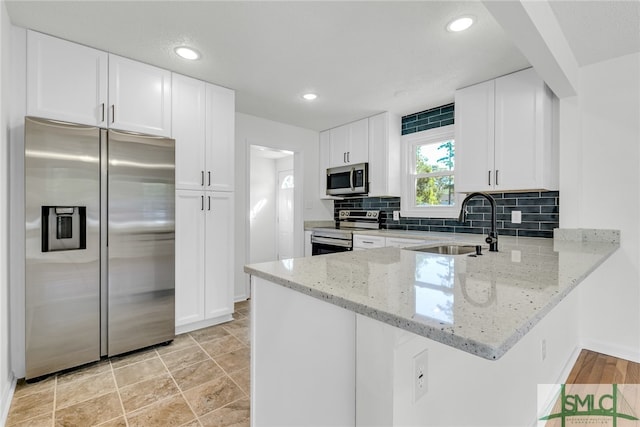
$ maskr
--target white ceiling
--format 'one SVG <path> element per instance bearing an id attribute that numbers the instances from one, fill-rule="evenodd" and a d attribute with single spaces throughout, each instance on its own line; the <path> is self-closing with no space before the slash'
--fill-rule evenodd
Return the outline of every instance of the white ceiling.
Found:
<path id="1" fill-rule="evenodd" d="M 452 102 L 455 89 L 527 67 L 529 62 L 514 46 L 482 4 L 477 1 L 364 1 L 346 2 L 318 1 L 286 2 L 258 1 L 138 1 L 38 1 L 23 0 L 5 2 L 13 23 L 235 89 L 237 111 L 316 130 L 322 130 L 386 110 L 404 115 Z M 627 2 L 597 1 L 552 1 L 552 8 L 579 63 L 583 65 L 627 53 L 640 51 L 638 1 Z M 462 14 L 476 15 L 477 24 L 464 33 L 449 33 L 444 28 L 451 19 Z M 204 54 L 201 60 L 188 63 L 173 55 L 173 47 L 186 43 Z M 311 104 L 299 97 L 307 91 L 318 92 L 319 98 Z M 608 43 L 615 40 L 615 48 Z"/>

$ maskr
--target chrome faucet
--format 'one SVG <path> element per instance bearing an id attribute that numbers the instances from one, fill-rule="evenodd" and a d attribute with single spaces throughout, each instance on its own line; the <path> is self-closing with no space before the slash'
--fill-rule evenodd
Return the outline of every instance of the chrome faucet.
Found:
<path id="1" fill-rule="evenodd" d="M 491 229 L 485 240 L 485 242 L 489 244 L 489 251 L 494 252 L 498 252 L 498 242 L 497 223 L 496 204 L 495 199 L 490 195 L 485 193 L 475 192 L 470 194 L 463 200 L 459 217 L 459 222 L 466 222 L 466 213 L 467 215 L 466 207 L 469 200 L 477 196 L 481 196 L 488 200 L 491 206 Z"/>

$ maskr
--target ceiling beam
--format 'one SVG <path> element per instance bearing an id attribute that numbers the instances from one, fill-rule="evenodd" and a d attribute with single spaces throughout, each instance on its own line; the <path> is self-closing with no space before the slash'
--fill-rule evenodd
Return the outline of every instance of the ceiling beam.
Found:
<path id="1" fill-rule="evenodd" d="M 579 80 L 579 67 L 576 59 L 548 2 L 544 1 L 511 0 L 506 1 L 484 0 L 483 4 L 510 38 L 532 65 L 540 76 L 559 98 L 577 95 Z"/>

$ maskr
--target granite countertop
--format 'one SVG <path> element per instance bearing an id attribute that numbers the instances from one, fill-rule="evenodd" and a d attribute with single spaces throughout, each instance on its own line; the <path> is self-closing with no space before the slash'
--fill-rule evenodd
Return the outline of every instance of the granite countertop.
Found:
<path id="1" fill-rule="evenodd" d="M 499 252 L 490 252 L 485 248 L 482 256 L 472 257 L 466 255 L 446 256 L 389 247 L 247 265 L 245 272 L 355 312 L 490 360 L 496 360 L 503 355 L 574 288 L 619 247 L 619 232 L 614 230 L 556 230 L 554 239 L 500 237 Z M 411 233 L 416 237 L 431 240 L 427 246 L 448 242 L 478 244 L 485 236 L 444 233 Z M 376 233 L 397 237 L 410 237 L 405 233 L 386 232 L 382 230 Z"/>

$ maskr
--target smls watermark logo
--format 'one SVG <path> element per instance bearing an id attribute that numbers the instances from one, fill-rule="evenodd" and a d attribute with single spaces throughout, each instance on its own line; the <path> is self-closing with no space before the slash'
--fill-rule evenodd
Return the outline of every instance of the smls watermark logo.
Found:
<path id="1" fill-rule="evenodd" d="M 575 426 L 608 426 L 617 427 L 640 426 L 640 420 L 637 415 L 640 404 L 640 385 L 636 384 L 573 384 L 563 385 L 539 385 L 538 392 L 539 427 L 564 427 L 568 425 Z"/>

